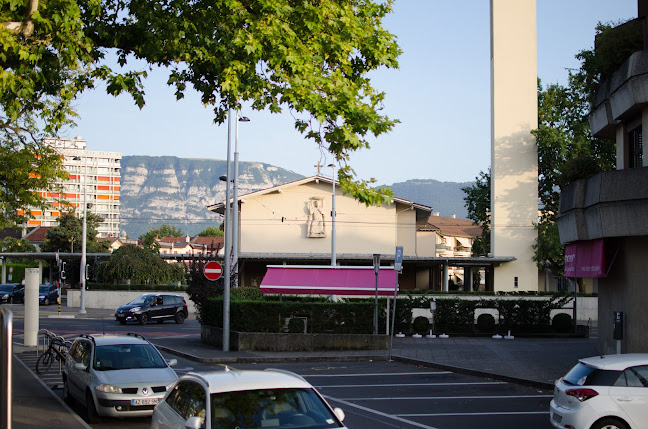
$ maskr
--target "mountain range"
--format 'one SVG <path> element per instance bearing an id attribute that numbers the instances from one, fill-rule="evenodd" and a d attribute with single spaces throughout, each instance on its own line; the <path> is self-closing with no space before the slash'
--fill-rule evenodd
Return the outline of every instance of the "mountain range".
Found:
<path id="1" fill-rule="evenodd" d="M 191 159 L 168 156 L 124 156 L 121 161 L 121 201 L 120 212 L 122 232 L 131 238 L 138 238 L 150 229 L 166 224 L 176 227 L 186 234 L 193 236 L 207 228 L 220 226 L 221 218 L 208 210 L 206 206 L 225 200 L 225 182 L 219 178 L 227 175 L 226 161 L 210 159 Z M 470 186 L 471 182 L 442 182 L 434 180 L 415 179 L 389 185 L 393 190 L 395 196 L 433 207 L 433 211 L 445 216 L 455 215 L 459 218 L 466 218 L 467 214 L 464 204 L 462 187 Z M 304 178 L 300 174 L 275 166 L 259 162 L 239 162 L 239 196 L 254 191 Z"/>

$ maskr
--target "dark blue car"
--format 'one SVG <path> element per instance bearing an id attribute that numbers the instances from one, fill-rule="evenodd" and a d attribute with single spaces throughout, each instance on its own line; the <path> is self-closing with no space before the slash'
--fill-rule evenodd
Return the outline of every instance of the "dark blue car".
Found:
<path id="1" fill-rule="evenodd" d="M 57 286 L 52 284 L 39 285 L 39 304 L 48 305 L 52 303 L 57 303 L 58 293 Z"/>
<path id="2" fill-rule="evenodd" d="M 0 302 L 7 303 L 17 303 L 24 302 L 24 286 L 20 284 L 0 284 Z"/>

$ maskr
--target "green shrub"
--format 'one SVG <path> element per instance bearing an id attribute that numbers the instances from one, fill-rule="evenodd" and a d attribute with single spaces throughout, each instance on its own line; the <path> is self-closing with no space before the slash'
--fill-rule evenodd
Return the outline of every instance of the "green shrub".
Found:
<path id="1" fill-rule="evenodd" d="M 419 316 L 414 319 L 413 324 L 413 331 L 421 335 L 428 334 L 430 330 L 430 324 L 428 318 L 423 316 Z"/>
<path id="2" fill-rule="evenodd" d="M 478 316 L 477 321 L 477 327 L 480 332 L 489 333 L 494 332 L 495 324 L 495 319 L 492 315 L 487 313 L 483 313 Z"/>
<path id="3" fill-rule="evenodd" d="M 552 322 L 552 328 L 557 332 L 564 333 L 568 332 L 572 329 L 573 323 L 572 317 L 566 313 L 558 313 L 553 317 Z"/>
<path id="4" fill-rule="evenodd" d="M 294 317 L 289 320 L 288 327 L 288 332 L 291 333 L 304 333 L 305 331 L 305 320 L 301 318 L 296 318 Z"/>

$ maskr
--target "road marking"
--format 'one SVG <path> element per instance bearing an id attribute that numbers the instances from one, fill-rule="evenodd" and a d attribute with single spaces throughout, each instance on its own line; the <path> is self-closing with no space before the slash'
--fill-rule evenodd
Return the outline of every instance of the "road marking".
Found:
<path id="1" fill-rule="evenodd" d="M 395 397 L 373 398 L 365 398 L 361 397 L 355 398 L 354 397 L 348 398 L 342 398 L 345 400 L 368 401 L 402 400 L 450 400 L 473 399 L 520 399 L 543 398 L 553 398 L 553 395 L 528 395 L 502 396 L 496 395 L 498 396 L 446 396 L 442 397 L 438 396 L 420 397 Z"/>
<path id="2" fill-rule="evenodd" d="M 418 414 L 399 414 L 396 416 L 411 417 L 433 417 L 456 416 L 481 416 L 504 415 L 539 415 L 550 414 L 550 411 L 526 412 L 496 412 L 488 411 L 490 412 L 474 413 L 434 413 L 426 414 L 422 413 Z"/>
<path id="3" fill-rule="evenodd" d="M 401 416 L 394 415 L 381 412 L 349 402 L 325 395 L 322 395 L 328 400 L 333 402 L 337 402 L 345 405 L 346 406 L 356 408 L 382 417 L 391 419 L 399 422 L 400 423 L 407 423 L 407 424 L 425 429 L 438 429 L 434 427 L 426 425 L 413 421 L 401 418 Z"/>
<path id="4" fill-rule="evenodd" d="M 361 387 L 400 387 L 423 386 L 460 386 L 483 385 L 496 385 L 509 384 L 505 382 L 464 382 L 452 383 L 448 382 L 446 383 L 409 383 L 387 384 L 364 384 L 342 385 L 325 385 L 317 386 L 317 388 L 338 388 Z"/>
<path id="5" fill-rule="evenodd" d="M 337 374 L 339 375 L 331 374 L 323 374 L 301 375 L 304 377 L 339 377 L 372 376 L 392 376 L 415 375 L 436 375 L 453 374 L 449 371 L 439 371 L 437 372 L 415 372 L 393 373 L 377 373 L 355 374 Z"/>

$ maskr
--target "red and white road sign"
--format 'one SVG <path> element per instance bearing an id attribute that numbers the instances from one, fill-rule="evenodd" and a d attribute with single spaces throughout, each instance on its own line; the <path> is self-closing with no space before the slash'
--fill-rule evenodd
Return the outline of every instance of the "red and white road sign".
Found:
<path id="1" fill-rule="evenodd" d="M 211 281 L 214 281 L 220 278 L 222 273 L 222 268 L 221 264 L 215 261 L 211 261 L 204 265 L 204 274 L 207 279 Z"/>

